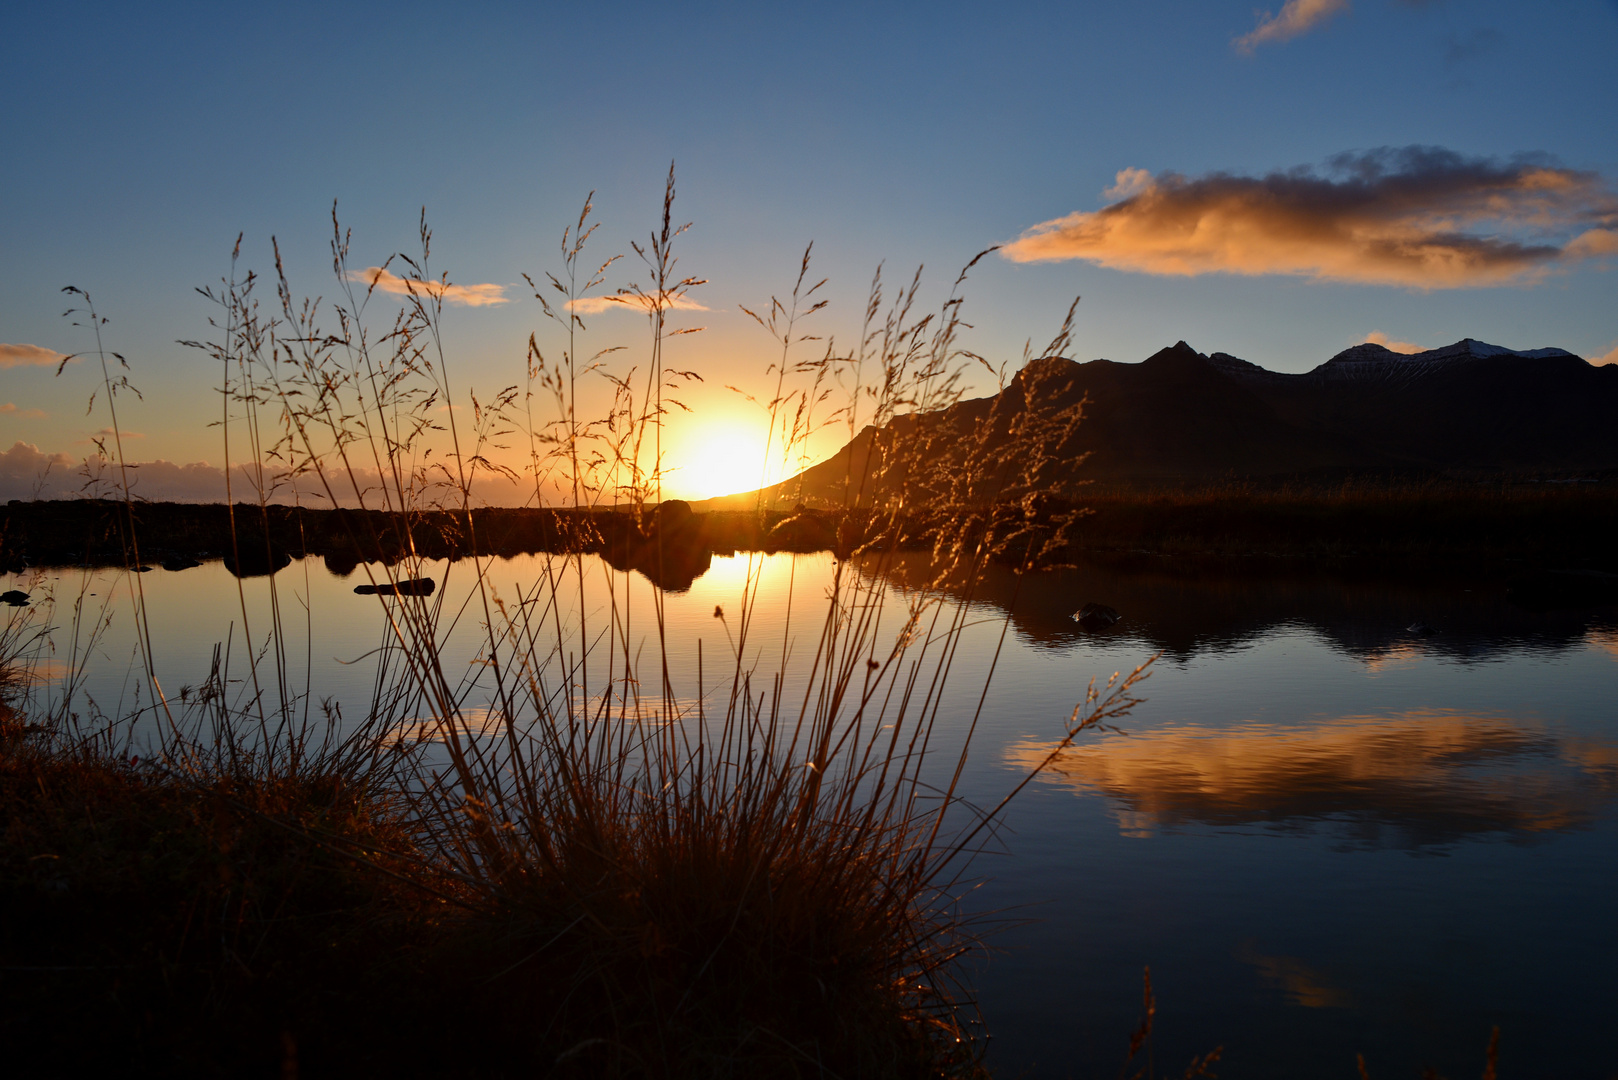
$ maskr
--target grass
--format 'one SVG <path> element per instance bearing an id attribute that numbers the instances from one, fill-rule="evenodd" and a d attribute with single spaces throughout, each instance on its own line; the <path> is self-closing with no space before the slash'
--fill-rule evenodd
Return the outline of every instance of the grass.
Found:
<path id="1" fill-rule="evenodd" d="M 1015 542 L 1027 567 L 1060 539 L 1060 524 L 984 516 L 976 505 L 988 485 L 1015 486 L 1041 435 L 976 456 L 967 475 L 930 474 L 928 447 L 895 448 L 910 478 L 883 513 L 834 522 L 839 564 L 821 608 L 791 612 L 778 642 L 756 630 L 765 560 L 754 560 L 735 604 L 714 613 L 725 642 L 691 668 L 674 659 L 659 586 L 684 525 L 662 498 L 664 421 L 696 376 L 667 362 L 679 298 L 701 281 L 679 271 L 672 168 L 658 228 L 637 247 L 641 278 L 608 297 L 647 316 L 640 346 L 596 345 L 580 313 L 617 259 L 587 261 L 591 206 L 563 234 L 560 269 L 535 287 L 549 333 L 531 337 L 521 379 L 484 397 L 456 385 L 442 330 L 451 281 L 430 271 L 431 235 L 423 219 L 419 253 L 392 261 L 409 291 L 399 314 L 376 317 L 376 280 L 349 268 L 349 238 L 333 218 L 334 305 L 298 298 L 276 261 L 274 305 L 259 306 L 257 274 L 232 275 L 204 293 L 216 305 L 211 341 L 195 343 L 222 372 L 221 435 L 228 477 L 241 462 L 250 490 L 231 490 L 228 560 L 274 566 L 272 502 L 289 491 L 336 508 L 352 552 L 387 552 L 389 562 L 358 564 L 372 584 L 426 576 L 441 542 L 461 552 L 466 588 L 377 601 L 386 636 L 369 702 L 328 703 L 297 676 L 298 607 L 269 576 L 267 626 L 238 594 L 243 641 L 222 648 L 201 689 L 162 686 L 137 574 L 127 575 L 146 695 L 132 714 L 103 719 L 81 692 L 85 658 L 106 622 L 77 597 L 58 680 L 30 681 L 46 630 L 28 610 L 8 616 L 5 658 L 13 679 L 0 750 L 6 808 L 3 987 L 8 1049 L 43 1072 L 95 1067 L 179 1075 L 393 1072 L 415 1075 L 748 1076 L 977 1076 L 984 1068 L 955 964 L 977 941 L 955 901 L 1004 807 L 967 808 L 957 794 L 977 717 L 947 755 L 938 751 L 947 701 L 982 710 L 986 687 L 951 682 L 978 572 Z M 756 317 L 781 350 L 767 373 L 771 452 L 789 463 L 822 425 L 877 423 L 958 400 L 974 356 L 959 345 L 962 277 L 937 311 L 918 313 L 919 275 L 887 301 L 878 275 L 855 346 L 798 359 L 819 303 L 805 252 L 792 293 Z M 568 542 L 515 596 L 497 591 L 473 493 L 488 475 L 525 485 Z M 885 558 L 916 511 L 927 514 L 939 579 L 897 598 L 848 560 Z M 1067 719 L 1064 743 L 1130 710 L 1143 669 L 1092 688 Z M 597 515 L 610 509 L 627 523 L 635 574 L 578 552 L 604 546 Z M 103 364 L 105 404 L 133 388 L 108 359 L 91 299 L 76 290 Z M 124 486 L 119 541 L 138 563 L 138 511 Z M 455 633 L 479 637 L 477 661 L 453 671 L 447 644 Z M 806 625 L 809 650 L 788 655 L 793 633 Z"/>

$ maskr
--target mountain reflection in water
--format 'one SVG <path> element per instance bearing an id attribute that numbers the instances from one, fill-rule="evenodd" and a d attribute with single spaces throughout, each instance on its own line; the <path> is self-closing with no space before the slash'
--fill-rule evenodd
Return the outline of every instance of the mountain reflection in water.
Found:
<path id="1" fill-rule="evenodd" d="M 971 601 L 1010 613 L 1014 630 L 1025 643 L 1062 650 L 1095 638 L 1072 618 L 1085 602 L 1100 602 L 1120 611 L 1123 620 L 1101 636 L 1134 640 L 1175 660 L 1261 641 L 1281 627 L 1309 628 L 1341 652 L 1375 664 L 1413 651 L 1462 660 L 1487 660 L 1518 649 L 1566 649 L 1594 639 L 1618 653 L 1618 612 L 1610 605 L 1589 605 L 1534 612 L 1510 602 L 1503 581 L 1431 574 L 1332 576 L 1304 564 L 1290 571 L 1271 562 L 1243 573 L 1237 564 L 1133 555 L 1094 561 L 1067 569 L 1020 576 L 1008 568 L 992 564 L 970 594 Z M 927 552 L 901 552 L 880 564 L 873 558 L 855 563 L 868 579 L 882 566 L 887 580 L 901 590 L 930 581 L 934 572 Z M 1435 634 L 1417 637 L 1409 628 L 1419 621 L 1437 629 Z"/>
<path id="2" fill-rule="evenodd" d="M 1618 743 L 1554 735 L 1505 719 L 1421 709 L 1392 717 L 1345 717 L 1308 727 L 1215 729 L 1192 724 L 1106 737 L 1064 751 L 1043 775 L 1043 780 L 1112 799 L 1122 833 L 1142 837 L 1188 825 L 1226 827 L 1262 826 L 1284 830 L 1328 829 L 1345 847 L 1430 849 L 1471 837 L 1500 833 L 1520 842 L 1545 833 L 1586 827 L 1618 792 Z M 1026 769 L 1044 760 L 1055 744 L 1027 741 L 1011 744 L 1004 753 L 1009 764 Z"/>

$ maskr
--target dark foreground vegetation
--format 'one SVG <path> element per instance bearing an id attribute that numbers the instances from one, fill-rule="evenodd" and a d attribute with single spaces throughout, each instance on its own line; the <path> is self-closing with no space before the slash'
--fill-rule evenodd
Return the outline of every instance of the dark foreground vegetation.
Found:
<path id="1" fill-rule="evenodd" d="M 597 863 L 561 882 L 532 877 L 497 902 L 433 859 L 422 843 L 419 817 L 368 746 L 326 744 L 265 758 L 223 747 L 183 764 L 140 760 L 21 718 L 7 706 L 0 716 L 0 956 L 0 1035 L 18 1075 L 288 1076 L 355 1075 L 935 1076 L 976 1074 L 971 1048 L 944 1012 L 902 1010 L 890 986 L 895 911 L 831 894 L 844 887 L 814 861 L 790 862 L 756 883 L 708 861 L 723 852 L 681 852 L 675 864 L 622 866 L 624 835 L 598 834 L 583 856 Z"/>
<path id="2" fill-rule="evenodd" d="M 403 305 L 376 316 L 334 220 L 335 305 L 300 300 L 278 276 L 275 304 L 260 306 L 250 272 L 204 291 L 217 307 L 203 352 L 221 375 L 222 437 L 248 456 L 250 506 L 165 508 L 136 502 L 118 442 L 117 396 L 132 389 L 84 292 L 70 315 L 92 331 L 111 431 L 102 465 L 121 485 L 118 501 L 11 506 L 3 521 L 8 566 L 111 562 L 124 566 L 141 694 L 127 714 L 102 716 L 81 686 L 106 621 L 69 596 L 0 609 L 0 669 L 9 673 L 0 762 L 0 1016 L 8 1064 L 43 1074 L 742 1077 L 942 1077 L 980 1074 L 983 1046 L 954 971 L 977 937 L 957 902 L 1003 807 L 964 808 L 957 792 L 971 737 L 934 738 L 946 697 L 982 702 L 982 689 L 949 685 L 970 605 L 940 585 L 897 598 L 851 568 L 839 568 L 821 610 L 803 613 L 772 645 L 752 632 L 761 568 L 752 565 L 733 605 L 715 609 L 715 648 L 688 664 L 662 621 L 664 589 L 688 583 L 716 546 L 811 544 L 814 522 L 737 518 L 735 539 L 661 497 L 660 434 L 667 393 L 692 375 L 664 366 L 665 318 L 695 280 L 674 274 L 671 171 L 659 229 L 642 250 L 644 281 L 617 294 L 649 315 L 641 361 L 605 370 L 617 346 L 584 352 L 575 302 L 602 284 L 577 261 L 592 229 L 586 204 L 539 305 L 554 327 L 548 355 L 531 339 L 522 382 L 485 401 L 455 395 L 440 332 L 446 281 L 429 273 L 425 222 Z M 240 589 L 241 636 L 216 647 L 213 673 L 200 688 L 161 685 L 139 571 L 218 555 L 248 579 L 310 552 L 369 578 L 384 634 L 369 700 L 330 701 L 288 663 L 307 646 L 273 575 Z M 815 307 L 806 253 L 795 292 L 758 321 L 782 348 L 769 414 L 773 455 L 797 455 L 828 371 L 846 365 L 883 388 L 858 402 L 878 419 L 959 396 L 958 299 L 918 316 L 903 289 L 878 333 L 854 355 L 798 365 L 794 321 Z M 1140 670 L 1089 688 L 1068 716 L 1051 718 L 1063 744 L 1132 706 Z M 941 566 L 973 579 L 1005 539 L 964 516 L 960 530 L 932 529 Z M 473 510 L 476 476 L 493 468 L 531 488 L 540 513 Z M 497 593 L 486 556 L 512 550 L 556 551 L 533 580 Z M 439 556 L 467 556 L 471 600 L 417 587 Z M 905 529 L 899 506 L 839 541 L 880 556 Z M 277 505 L 285 476 L 355 509 L 316 514 Z M 446 662 L 455 633 L 477 642 L 472 663 Z M 805 635 L 814 663 L 788 672 L 789 644 Z M 270 615 L 249 625 L 248 587 L 269 597 Z M 522 472 L 487 455 L 527 444 Z M 610 389 L 582 407 L 574 388 L 585 378 Z"/>

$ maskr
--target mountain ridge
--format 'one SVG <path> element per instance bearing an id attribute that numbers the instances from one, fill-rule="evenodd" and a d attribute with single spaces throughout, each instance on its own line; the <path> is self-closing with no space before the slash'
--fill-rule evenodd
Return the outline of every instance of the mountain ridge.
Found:
<path id="1" fill-rule="evenodd" d="M 1345 349 L 1304 373 L 1275 372 L 1224 352 L 1202 354 L 1182 340 L 1136 363 L 1045 357 L 1027 363 L 997 395 L 960 401 L 939 413 L 902 417 L 881 434 L 869 426 L 829 459 L 762 493 L 771 502 L 796 499 L 828 505 L 851 499 L 861 473 L 901 475 L 870 459 L 871 448 L 928 436 L 950 453 L 944 430 L 1002 444 L 1020 415 L 1051 416 L 1083 404 L 1084 421 L 1056 444 L 1038 448 L 1047 462 L 1039 487 L 1056 493 L 1084 482 L 1153 486 L 1233 480 L 1272 482 L 1360 477 L 1532 478 L 1618 471 L 1618 365 L 1596 366 L 1562 348 L 1512 349 L 1465 337 L 1451 345 L 1406 355 L 1369 342 Z"/>

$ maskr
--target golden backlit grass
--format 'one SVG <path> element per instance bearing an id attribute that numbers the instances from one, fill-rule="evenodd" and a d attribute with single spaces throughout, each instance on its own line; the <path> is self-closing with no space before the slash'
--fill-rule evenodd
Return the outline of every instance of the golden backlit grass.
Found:
<path id="1" fill-rule="evenodd" d="M 1001 808 L 967 809 L 957 795 L 985 687 L 952 685 L 978 572 L 1025 525 L 983 520 L 964 503 L 1039 455 L 1001 448 L 946 476 L 918 446 L 890 512 L 832 530 L 842 558 L 819 608 L 791 613 L 775 641 L 755 629 L 765 561 L 752 563 L 734 607 L 716 612 L 716 646 L 694 669 L 673 663 L 659 583 L 691 542 L 662 498 L 661 421 L 691 378 L 665 363 L 670 314 L 697 279 L 676 270 L 672 170 L 658 227 L 637 253 L 643 278 L 619 293 L 648 317 L 645 343 L 617 367 L 618 346 L 587 345 L 581 311 L 612 261 L 583 262 L 591 207 L 563 234 L 562 267 L 535 290 L 555 333 L 530 339 L 522 380 L 483 399 L 457 388 L 441 330 L 448 279 L 433 276 L 425 221 L 418 255 L 397 260 L 406 301 L 398 316 L 372 320 L 372 293 L 347 266 L 348 237 L 334 224 L 335 305 L 297 298 L 277 263 L 274 307 L 260 308 L 253 273 L 220 282 L 208 354 L 221 371 L 225 448 L 246 450 L 256 509 L 233 508 L 232 566 L 277 562 L 251 529 L 290 472 L 333 504 L 381 512 L 347 516 L 355 551 L 389 550 L 392 562 L 362 564 L 374 584 L 428 575 L 421 524 L 452 520 L 473 586 L 466 607 L 446 607 L 449 590 L 376 601 L 385 635 L 371 701 L 327 705 L 292 674 L 300 616 L 270 576 L 270 625 L 253 624 L 241 586 L 242 654 L 223 649 L 205 686 L 179 693 L 159 683 L 139 592 L 133 596 L 146 703 L 135 716 L 83 719 L 82 666 L 101 627 L 73 621 L 67 671 L 44 696 L 22 696 L 3 745 L 10 890 L 0 920 L 48 932 L 5 939 L 7 1013 L 30 1061 L 198 1075 L 265 1072 L 624 1076 L 971 1076 L 983 1071 L 968 999 L 953 982 L 956 962 L 976 941 L 955 900 Z M 947 406 L 964 386 L 959 288 L 923 315 L 914 279 L 889 302 L 877 277 L 856 347 L 800 361 L 804 320 L 819 310 L 806 252 L 792 294 L 758 319 L 780 350 L 767 375 L 772 453 L 790 461 L 816 427 Z M 532 487 L 533 505 L 561 507 L 576 551 L 599 544 L 589 511 L 614 508 L 631 518 L 623 562 L 560 554 L 514 596 L 494 590 L 472 510 L 478 477 L 493 471 Z M 847 556 L 890 551 L 904 515 L 925 502 L 940 582 L 894 594 Z M 1139 672 L 1096 687 L 1054 726 L 1071 739 L 1132 707 Z M 451 670 L 446 645 L 458 626 L 481 642 L 469 669 Z M 15 620 L 7 659 L 22 669 L 41 655 Z M 580 382 L 606 380 L 609 404 L 588 414 Z M 966 723 L 944 754 L 941 725 Z"/>

